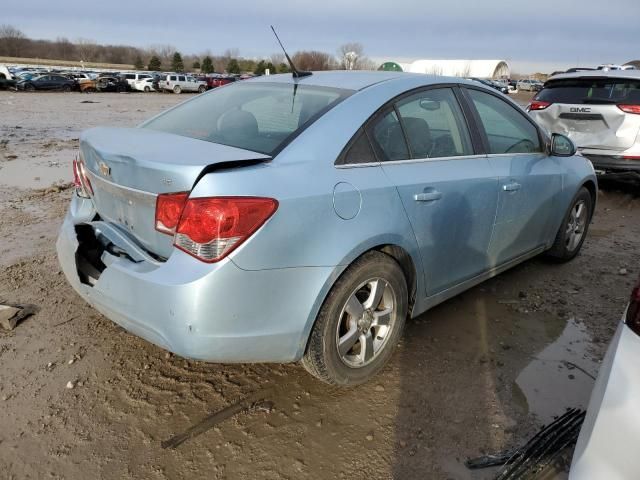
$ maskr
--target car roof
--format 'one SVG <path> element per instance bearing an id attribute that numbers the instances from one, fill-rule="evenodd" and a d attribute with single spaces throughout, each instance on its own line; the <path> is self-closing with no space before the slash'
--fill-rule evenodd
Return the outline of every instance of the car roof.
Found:
<path id="1" fill-rule="evenodd" d="M 640 70 L 611 70 L 607 71 L 599 70 L 592 70 L 590 71 L 583 71 L 558 74 L 551 77 L 546 81 L 553 80 L 579 78 L 593 78 L 591 77 L 601 78 L 640 79 Z"/>
<path id="2" fill-rule="evenodd" d="M 436 83 L 471 83 L 460 78 L 454 78 L 428 75 L 416 73 L 381 71 L 343 71 L 325 71 L 313 72 L 313 75 L 294 79 L 291 74 L 280 74 L 256 77 L 244 81 L 257 82 L 297 83 L 300 85 L 310 85 L 324 87 L 329 87 L 354 90 L 361 90 L 370 86 L 383 82 L 405 79 L 410 76 L 423 78 L 425 84 Z"/>

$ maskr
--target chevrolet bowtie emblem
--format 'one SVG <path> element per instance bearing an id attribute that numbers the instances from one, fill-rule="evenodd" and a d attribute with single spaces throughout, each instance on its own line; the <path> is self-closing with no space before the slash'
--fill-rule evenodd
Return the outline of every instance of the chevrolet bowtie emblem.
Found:
<path id="1" fill-rule="evenodd" d="M 111 170 L 109 166 L 103 162 L 100 162 L 99 165 L 99 169 L 101 174 L 105 177 L 110 177 L 110 174 Z"/>

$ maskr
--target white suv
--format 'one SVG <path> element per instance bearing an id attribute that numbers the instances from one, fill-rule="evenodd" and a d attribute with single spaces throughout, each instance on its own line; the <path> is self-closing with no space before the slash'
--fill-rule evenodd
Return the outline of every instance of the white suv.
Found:
<path id="1" fill-rule="evenodd" d="M 538 91 L 542 89 L 542 82 L 532 79 L 524 79 L 518 81 L 516 85 L 518 90 L 529 91 Z"/>
<path id="2" fill-rule="evenodd" d="M 194 77 L 183 74 L 179 74 L 171 73 L 173 74 L 168 74 L 160 80 L 159 85 L 160 90 L 163 91 L 169 90 L 177 94 L 184 92 L 195 92 L 202 93 L 206 91 L 207 87 L 206 82 L 198 80 Z"/>
<path id="3" fill-rule="evenodd" d="M 607 71 L 599 70 L 556 75 L 546 82 L 542 91 L 537 94 L 527 108 L 531 116 L 543 127 L 549 131 L 566 135 L 571 139 L 584 156 L 591 160 L 596 170 L 607 172 L 635 172 L 640 175 L 640 70 L 617 70 Z"/>
<path id="4" fill-rule="evenodd" d="M 133 90 L 135 87 L 135 83 L 141 80 L 148 78 L 152 78 L 151 74 L 144 73 L 126 72 L 119 75 L 128 82 L 130 86 Z"/>

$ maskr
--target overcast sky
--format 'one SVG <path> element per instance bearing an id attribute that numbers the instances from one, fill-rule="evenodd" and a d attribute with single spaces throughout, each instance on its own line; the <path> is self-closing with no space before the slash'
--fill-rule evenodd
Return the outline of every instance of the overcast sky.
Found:
<path id="1" fill-rule="evenodd" d="M 24 2 L 6 0 L 0 9 L 0 23 L 8 23 L 20 29 L 30 37 L 52 39 L 61 36 L 74 40 L 81 37 L 95 40 L 100 43 L 127 44 L 143 47 L 170 43 L 183 53 L 199 53 L 207 50 L 220 55 L 226 48 L 238 48 L 241 56 L 250 57 L 268 56 L 279 49 L 268 27 L 273 23 L 288 51 L 313 49 L 335 53 L 339 45 L 353 40 L 362 43 L 368 56 L 378 60 L 404 60 L 424 58 L 477 59 L 507 59 L 515 72 L 526 73 L 602 63 L 621 63 L 640 58 L 639 34 L 640 0 L 530 0 L 443 0 L 312 0 L 270 1 L 248 0 L 231 1 L 191 0 L 173 1 L 89 0 L 31 0 Z"/>

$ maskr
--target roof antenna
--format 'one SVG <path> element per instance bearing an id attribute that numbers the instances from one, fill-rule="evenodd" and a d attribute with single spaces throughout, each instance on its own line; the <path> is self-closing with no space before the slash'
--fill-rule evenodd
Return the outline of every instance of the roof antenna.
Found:
<path id="1" fill-rule="evenodd" d="M 270 27 L 274 34 L 284 53 L 285 57 L 288 62 L 292 72 L 292 76 L 295 78 L 300 78 L 312 75 L 312 72 L 308 71 L 301 71 L 297 70 L 291 59 L 287 53 L 275 30 L 272 24 Z"/>

